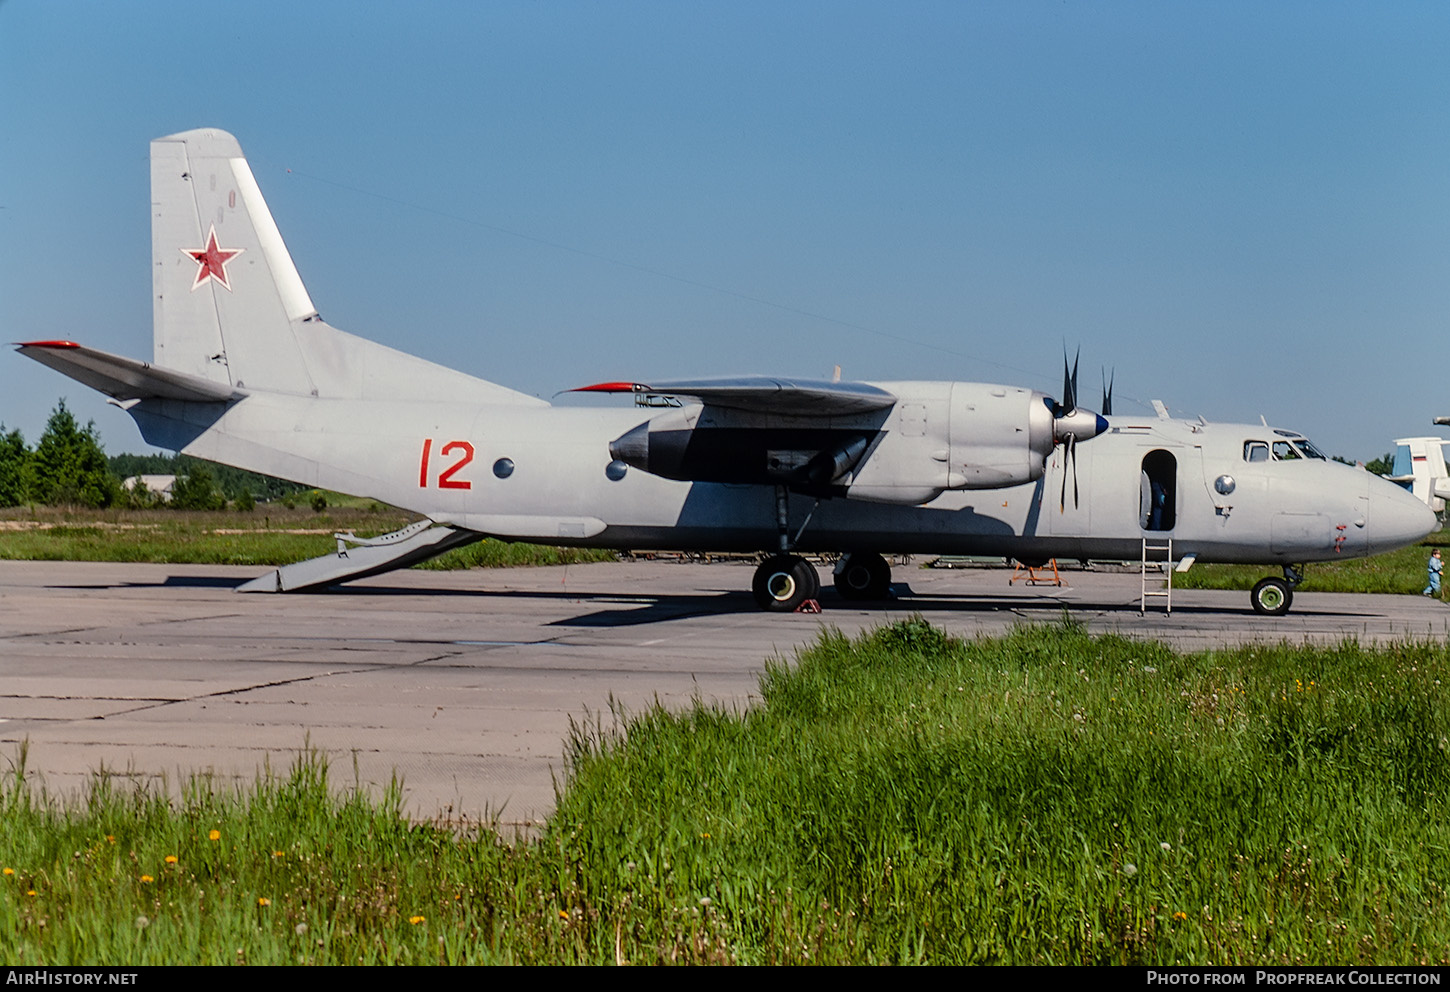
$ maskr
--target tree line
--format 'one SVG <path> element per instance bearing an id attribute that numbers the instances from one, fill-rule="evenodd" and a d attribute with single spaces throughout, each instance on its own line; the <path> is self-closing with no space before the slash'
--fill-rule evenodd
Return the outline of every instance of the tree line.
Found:
<path id="1" fill-rule="evenodd" d="M 53 411 L 34 449 L 27 446 L 20 431 L 0 426 L 0 508 L 32 504 L 140 508 L 163 506 L 179 509 L 224 509 L 230 501 L 238 510 L 250 510 L 257 500 L 288 499 L 307 488 L 290 482 L 182 455 L 106 455 L 93 420 L 82 427 L 61 399 Z M 143 475 L 175 475 L 169 503 L 139 484 L 130 490 L 121 486 L 125 479 Z"/>

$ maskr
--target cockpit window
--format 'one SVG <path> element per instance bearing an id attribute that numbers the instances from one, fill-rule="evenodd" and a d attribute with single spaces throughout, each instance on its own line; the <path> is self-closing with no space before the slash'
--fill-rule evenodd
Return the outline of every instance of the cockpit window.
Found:
<path id="1" fill-rule="evenodd" d="M 1294 439 L 1293 443 L 1305 456 L 1312 459 L 1327 460 L 1324 455 L 1317 450 L 1308 439 L 1300 437 Z"/>
<path id="2" fill-rule="evenodd" d="M 1327 460 L 1307 439 L 1287 431 L 1275 430 L 1275 433 L 1291 440 L 1281 440 L 1270 443 L 1256 440 L 1244 441 L 1244 460 L 1248 462 L 1287 461 L 1308 459 Z"/>

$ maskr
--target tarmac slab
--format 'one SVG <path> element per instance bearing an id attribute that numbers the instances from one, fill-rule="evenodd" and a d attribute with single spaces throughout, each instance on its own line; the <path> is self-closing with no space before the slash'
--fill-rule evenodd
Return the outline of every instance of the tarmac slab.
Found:
<path id="1" fill-rule="evenodd" d="M 570 723 L 611 719 L 611 705 L 635 712 L 656 702 L 684 708 L 695 698 L 733 708 L 752 705 L 766 658 L 790 656 L 830 626 L 850 634 L 917 613 L 956 635 L 997 635 L 1020 623 L 1057 623 L 1066 612 L 1095 632 L 1158 640 L 1191 650 L 1249 642 L 1336 643 L 1352 637 L 1364 643 L 1450 637 L 1450 607 L 1425 597 L 1298 593 L 1288 617 L 1254 615 L 1245 592 L 1174 590 L 1170 616 L 1159 600 L 1140 615 L 1138 573 L 1064 572 L 1065 587 L 1009 585 L 1006 569 L 897 569 L 896 601 L 868 609 L 823 592 L 821 615 L 763 613 L 752 602 L 749 565 L 627 562 L 526 569 L 392 572 L 325 593 L 238 596 L 232 588 L 260 572 L 254 567 L 0 561 L 0 772 L 17 760 L 22 742 L 28 742 L 27 770 L 53 793 L 78 794 L 97 773 L 173 791 L 191 775 L 206 774 L 218 784 L 250 785 L 264 768 L 284 772 L 306 746 L 328 757 L 336 785 L 379 790 L 397 775 L 404 783 L 407 808 L 415 817 L 481 817 L 527 827 L 548 814 L 563 776 Z"/>

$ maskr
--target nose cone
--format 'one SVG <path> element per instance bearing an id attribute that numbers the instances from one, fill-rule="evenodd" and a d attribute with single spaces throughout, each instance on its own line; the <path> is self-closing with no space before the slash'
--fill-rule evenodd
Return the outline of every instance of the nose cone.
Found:
<path id="1" fill-rule="evenodd" d="M 1055 439 L 1059 443 L 1071 435 L 1078 442 L 1089 440 L 1108 430 L 1108 423 L 1101 415 L 1085 409 L 1078 408 L 1067 414 L 1055 417 L 1053 424 Z"/>
<path id="2" fill-rule="evenodd" d="M 1434 513 L 1423 502 L 1395 484 L 1372 477 L 1369 481 L 1368 545 L 1370 554 L 1378 554 L 1416 543 L 1438 528 L 1439 523 Z"/>

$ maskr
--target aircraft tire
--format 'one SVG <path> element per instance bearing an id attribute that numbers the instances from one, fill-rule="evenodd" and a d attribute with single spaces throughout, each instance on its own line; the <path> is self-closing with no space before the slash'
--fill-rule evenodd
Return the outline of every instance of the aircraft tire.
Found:
<path id="1" fill-rule="evenodd" d="M 843 558 L 834 576 L 834 588 L 845 599 L 863 601 L 882 600 L 890 597 L 891 566 L 879 554 L 868 552 L 851 552 Z"/>
<path id="2" fill-rule="evenodd" d="M 1251 601 L 1255 612 L 1263 615 L 1280 616 L 1287 613 L 1292 603 L 1293 591 L 1289 584 L 1282 579 L 1270 577 L 1260 580 L 1251 590 Z"/>
<path id="3" fill-rule="evenodd" d="M 774 612 L 792 612 L 808 599 L 814 599 L 818 596 L 820 587 L 819 577 L 814 567 L 810 563 L 795 555 L 775 555 L 768 559 L 757 568 L 752 583 L 752 591 L 758 604 L 763 609 Z"/>

